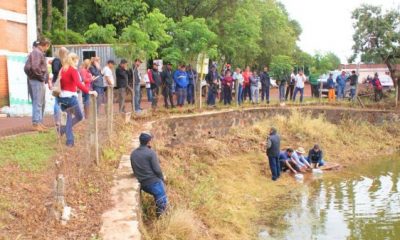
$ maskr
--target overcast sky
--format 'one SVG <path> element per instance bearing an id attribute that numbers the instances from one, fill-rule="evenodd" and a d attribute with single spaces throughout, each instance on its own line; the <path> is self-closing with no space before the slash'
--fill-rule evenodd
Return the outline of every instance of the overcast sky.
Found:
<path id="1" fill-rule="evenodd" d="M 340 57 L 342 63 L 347 63 L 347 58 L 351 56 L 352 52 L 351 48 L 353 44 L 352 36 L 354 32 L 352 25 L 351 12 L 360 5 L 364 3 L 383 6 L 385 9 L 392 8 L 397 8 L 400 4 L 400 0 L 279 0 L 285 5 L 291 18 L 297 20 L 300 24 L 303 31 L 300 37 L 299 45 L 302 50 L 314 55 L 317 50 L 323 53 L 330 51 Z"/>

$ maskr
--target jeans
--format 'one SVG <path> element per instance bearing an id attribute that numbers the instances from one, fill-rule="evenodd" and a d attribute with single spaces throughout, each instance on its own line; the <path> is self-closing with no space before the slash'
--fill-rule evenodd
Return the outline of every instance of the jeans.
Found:
<path id="1" fill-rule="evenodd" d="M 281 82 L 279 86 L 279 99 L 282 103 L 285 99 L 285 84 L 286 84 L 285 82 Z"/>
<path id="2" fill-rule="evenodd" d="M 169 100 L 171 107 L 174 107 L 173 97 L 172 86 L 164 86 L 163 91 L 164 101 L 164 105 L 167 109 L 169 107 L 168 100 Z"/>
<path id="3" fill-rule="evenodd" d="M 146 186 L 142 186 L 141 189 L 145 192 L 151 194 L 154 198 L 154 199 L 156 206 L 156 213 L 158 217 L 165 211 L 167 207 L 168 201 L 165 191 L 165 189 L 164 185 L 162 181 L 159 181 L 152 184 Z"/>
<path id="4" fill-rule="evenodd" d="M 293 101 L 297 100 L 296 99 L 297 93 L 300 92 L 300 102 L 303 102 L 304 90 L 304 88 L 300 88 L 296 87 L 294 93 L 293 97 Z"/>
<path id="5" fill-rule="evenodd" d="M 54 115 L 53 117 L 56 124 L 56 125 L 60 126 L 61 120 L 61 109 L 59 105 L 58 97 L 55 97 L 54 106 L 53 111 L 54 109 Z"/>
<path id="6" fill-rule="evenodd" d="M 194 86 L 193 84 L 189 84 L 187 88 L 187 100 L 188 104 L 193 104 L 195 103 L 194 94 Z"/>
<path id="7" fill-rule="evenodd" d="M 270 169 L 271 170 L 272 178 L 273 181 L 277 180 L 280 176 L 281 168 L 280 164 L 279 159 L 278 157 L 274 157 L 268 156 Z"/>
<path id="8" fill-rule="evenodd" d="M 183 106 L 185 102 L 187 91 L 187 89 L 185 88 L 178 87 L 176 88 L 177 94 L 177 105 L 179 106 Z"/>
<path id="9" fill-rule="evenodd" d="M 270 86 L 263 85 L 262 87 L 261 96 L 261 101 L 264 102 L 264 97 L 267 102 L 268 104 L 270 101 Z"/>
<path id="10" fill-rule="evenodd" d="M 243 92 L 243 101 L 247 100 L 247 96 L 249 96 L 250 102 L 251 100 L 252 99 L 250 86 L 245 86 Z"/>
<path id="11" fill-rule="evenodd" d="M 101 87 L 93 86 L 94 91 L 96 91 L 98 95 L 97 98 L 97 113 L 99 113 L 101 105 L 102 104 L 104 103 L 105 94 L 104 89 L 104 87 Z"/>
<path id="12" fill-rule="evenodd" d="M 251 88 L 251 94 L 252 98 L 251 96 L 252 103 L 258 103 L 259 101 L 259 90 L 258 86 L 253 86 L 253 85 L 249 88 Z"/>
<path id="13" fill-rule="evenodd" d="M 152 88 L 152 107 L 153 109 L 157 108 L 158 104 L 158 98 L 159 90 L 158 86 L 154 85 Z"/>
<path id="14" fill-rule="evenodd" d="M 141 91 L 140 84 L 135 84 L 134 86 L 135 96 L 135 100 L 134 98 L 135 104 L 135 111 L 139 111 L 141 110 L 140 106 L 141 100 Z"/>
<path id="15" fill-rule="evenodd" d="M 146 88 L 147 98 L 148 102 L 152 102 L 152 93 L 151 88 Z"/>
<path id="16" fill-rule="evenodd" d="M 45 106 L 45 83 L 40 81 L 31 79 L 29 82 L 32 92 L 32 122 L 34 125 L 43 123 L 44 108 Z"/>
<path id="17" fill-rule="evenodd" d="M 293 98 L 294 86 L 293 84 L 288 84 L 286 89 L 285 100 L 288 100 L 288 96 L 289 97 L 290 97 L 289 99 L 292 99 Z"/>
<path id="18" fill-rule="evenodd" d="M 216 94 L 215 88 L 214 90 L 212 87 L 209 87 L 208 92 L 207 105 L 212 106 L 216 105 L 215 104 Z"/>
<path id="19" fill-rule="evenodd" d="M 239 105 L 241 105 L 243 101 L 243 88 L 242 84 L 239 84 L 238 88 L 238 92 L 236 94 L 237 101 Z"/>
<path id="20" fill-rule="evenodd" d="M 322 158 L 318 163 L 319 166 L 324 166 L 325 164 L 325 162 Z M 311 164 L 311 160 L 307 157 L 303 157 L 305 158 L 305 161 L 306 159 L 308 163 Z"/>
<path id="21" fill-rule="evenodd" d="M 125 112 L 125 108 L 126 94 L 126 88 L 120 88 L 118 89 L 119 105 L 119 112 L 121 113 Z"/>
<path id="22" fill-rule="evenodd" d="M 78 102 L 77 97 L 73 96 L 75 97 L 59 98 L 59 100 L 62 111 L 63 111 L 67 112 L 67 120 L 65 128 L 61 128 L 60 130 L 60 134 L 66 133 L 67 140 L 66 144 L 69 146 L 73 146 L 74 144 L 73 126 L 75 125 L 83 119 L 83 115 Z"/>
<path id="23" fill-rule="evenodd" d="M 231 104 L 232 96 L 232 90 L 230 86 L 223 86 L 223 91 L 224 101 L 224 105 Z"/>
<path id="24" fill-rule="evenodd" d="M 352 86 L 350 90 L 350 96 L 351 100 L 355 100 L 356 94 L 356 87 L 354 86 Z"/>
<path id="25" fill-rule="evenodd" d="M 338 99 L 343 99 L 344 97 L 344 95 L 345 85 L 338 84 L 337 87 L 337 91 Z"/>

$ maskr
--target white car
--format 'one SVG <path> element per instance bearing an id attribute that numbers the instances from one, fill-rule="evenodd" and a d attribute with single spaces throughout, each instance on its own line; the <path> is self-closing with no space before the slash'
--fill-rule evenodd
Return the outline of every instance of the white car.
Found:
<path id="1" fill-rule="evenodd" d="M 380 77 L 379 78 L 381 83 L 384 88 L 390 88 L 394 87 L 393 81 L 391 77 L 388 75 L 386 74 Z"/>

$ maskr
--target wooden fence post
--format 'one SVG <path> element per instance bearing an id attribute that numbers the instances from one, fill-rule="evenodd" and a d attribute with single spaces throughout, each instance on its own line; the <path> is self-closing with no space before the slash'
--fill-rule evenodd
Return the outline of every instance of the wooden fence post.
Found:
<path id="1" fill-rule="evenodd" d="M 98 125 L 97 106 L 97 101 L 96 96 L 95 96 L 91 94 L 90 97 L 90 153 L 94 153 L 96 166 L 97 165 L 99 165 L 99 152 L 98 133 Z"/>
<path id="2" fill-rule="evenodd" d="M 107 89 L 107 102 L 106 109 L 107 133 L 110 140 L 111 135 L 113 131 L 113 88 L 112 86 L 108 86 Z"/>

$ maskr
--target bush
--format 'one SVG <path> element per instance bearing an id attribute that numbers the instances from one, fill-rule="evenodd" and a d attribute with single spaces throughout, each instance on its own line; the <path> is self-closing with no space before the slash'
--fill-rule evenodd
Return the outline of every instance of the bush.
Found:
<path id="1" fill-rule="evenodd" d="M 52 44 L 81 44 L 86 43 L 86 41 L 84 37 L 80 34 L 71 30 L 63 31 L 65 30 L 53 30 L 55 31 L 45 33 L 45 36 L 49 38 L 51 40 Z"/>
<path id="2" fill-rule="evenodd" d="M 115 43 L 116 41 L 116 35 L 117 35 L 115 26 L 111 24 L 107 24 L 105 27 L 97 25 L 98 24 L 94 23 L 90 25 L 88 30 L 84 33 L 84 35 L 88 43 Z"/>

